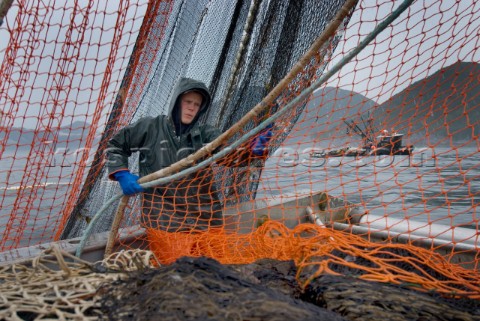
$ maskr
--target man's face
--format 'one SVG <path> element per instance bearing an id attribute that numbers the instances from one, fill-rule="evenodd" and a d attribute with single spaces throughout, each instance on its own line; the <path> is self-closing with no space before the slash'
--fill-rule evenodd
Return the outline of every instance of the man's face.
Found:
<path id="1" fill-rule="evenodd" d="M 195 118 L 200 109 L 202 102 L 202 94 L 195 92 L 188 92 L 190 93 L 183 94 L 181 98 L 181 122 L 186 125 L 190 124 Z"/>

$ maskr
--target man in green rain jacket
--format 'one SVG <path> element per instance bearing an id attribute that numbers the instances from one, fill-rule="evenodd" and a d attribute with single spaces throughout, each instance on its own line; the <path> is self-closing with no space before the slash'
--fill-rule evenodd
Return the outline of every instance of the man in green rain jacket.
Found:
<path id="1" fill-rule="evenodd" d="M 119 181 L 123 191 L 127 195 L 143 192 L 142 209 L 142 224 L 148 228 L 160 229 L 169 232 L 174 232 L 198 230 L 207 230 L 211 227 L 218 227 L 223 225 L 222 207 L 214 181 L 212 169 L 208 167 L 186 177 L 167 184 L 144 190 L 137 182 L 138 176 L 131 174 L 128 169 L 128 158 L 134 152 L 139 151 L 139 166 L 140 176 L 144 176 L 167 167 L 195 152 L 218 137 L 220 133 L 217 129 L 209 125 L 198 125 L 198 118 L 207 111 L 211 102 L 211 96 L 206 86 L 201 82 L 183 77 L 177 85 L 168 110 L 168 114 L 144 118 L 129 126 L 122 129 L 109 141 L 107 154 L 109 178 Z M 252 145 L 252 155 L 261 156 L 265 153 L 267 143 L 272 135 L 269 131 L 256 139 Z"/>

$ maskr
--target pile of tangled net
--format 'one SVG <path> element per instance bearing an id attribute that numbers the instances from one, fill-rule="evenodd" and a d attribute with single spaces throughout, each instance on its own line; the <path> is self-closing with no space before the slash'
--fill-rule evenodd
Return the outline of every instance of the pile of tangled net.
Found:
<path id="1" fill-rule="evenodd" d="M 198 240 L 212 257 L 181 258 L 169 265 L 161 266 L 151 251 L 137 250 L 116 252 L 102 262 L 92 263 L 81 260 L 54 247 L 30 262 L 13 264 L 2 268 L 0 274 L 0 318 L 5 320 L 82 319 L 117 319 L 128 320 L 143 319 L 154 316 L 176 320 L 212 320 L 256 318 L 274 320 L 283 318 L 313 320 L 321 314 L 327 320 L 376 320 L 380 317 L 398 320 L 411 320 L 423 315 L 430 315 L 426 320 L 475 320 L 480 318 L 480 281 L 477 273 L 446 261 L 439 255 L 427 250 L 409 245 L 372 243 L 357 236 L 309 224 L 302 224 L 291 230 L 276 221 L 267 221 L 250 235 L 219 233 L 198 235 Z M 392 318 L 399 313 L 401 318 Z"/>
<path id="2" fill-rule="evenodd" d="M 325 273 L 335 275 L 352 275 L 363 280 L 390 283 L 400 285 L 410 285 L 422 291 L 434 291 L 446 296 L 459 296 L 480 299 L 480 275 L 476 272 L 448 262 L 440 255 L 430 250 L 408 244 L 394 243 L 373 243 L 359 236 L 318 226 L 314 224 L 301 224 L 290 230 L 280 222 L 268 219 L 256 230 L 249 234 L 243 234 L 220 232 L 189 234 L 190 242 L 197 242 L 198 253 L 193 252 L 191 256 L 208 256 L 224 264 L 248 264 L 266 258 L 281 260 L 294 260 L 299 272 L 297 276 L 299 283 L 305 286 L 317 277 Z M 164 256 L 162 247 L 157 248 L 155 243 L 150 243 L 150 247 L 157 256 Z M 165 235 L 159 232 L 156 236 L 160 244 Z M 172 253 L 171 262 L 179 258 L 178 253 Z M 301 274 L 308 276 L 300 279 Z"/>

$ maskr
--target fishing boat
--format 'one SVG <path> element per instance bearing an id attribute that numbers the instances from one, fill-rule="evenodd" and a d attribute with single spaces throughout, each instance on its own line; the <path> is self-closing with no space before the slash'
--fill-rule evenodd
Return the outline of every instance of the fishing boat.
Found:
<path id="1" fill-rule="evenodd" d="M 477 249 L 480 245 L 475 229 L 457 227 L 453 230 L 448 226 L 440 224 L 425 225 L 425 223 L 408 220 L 395 219 L 369 213 L 368 209 L 335 196 L 330 195 L 324 192 L 313 192 L 306 190 L 291 194 L 287 194 L 271 198 L 242 203 L 224 210 L 225 225 L 227 232 L 243 234 L 248 234 L 259 228 L 266 220 L 278 221 L 288 228 L 293 229 L 300 224 L 309 223 L 325 228 L 348 232 L 381 242 L 393 238 L 398 243 L 409 243 L 426 248 L 435 248 L 438 253 L 445 255 L 452 255 L 451 261 L 461 264 L 470 269 L 478 269 L 471 264 L 478 253 Z M 36 245 L 3 252 L 0 256 L 0 266 L 27 262 L 39 256 L 46 250 L 54 247 L 73 255 L 80 253 L 80 258 L 90 262 L 96 262 L 104 259 L 108 242 L 112 236 L 109 231 L 80 237 Z M 133 248 L 138 248 L 142 247 L 140 240 L 145 236 L 145 230 L 138 225 L 119 229 L 114 248 L 115 252 Z M 79 250 L 79 246 L 84 240 L 86 245 Z"/>
<path id="2" fill-rule="evenodd" d="M 220 294 L 223 303 L 225 293 L 239 293 L 235 291 L 218 291 L 226 286 L 229 290 L 236 279 L 242 280 L 240 284 L 248 288 L 255 284 L 250 279 L 259 280 L 263 292 L 279 294 L 277 287 L 286 286 L 285 291 L 295 292 L 296 286 L 287 286 L 281 273 L 289 274 L 296 270 L 313 273 L 318 266 L 330 266 L 337 256 L 352 267 L 362 267 L 362 260 L 379 252 L 362 247 L 366 255 L 356 256 L 354 251 L 339 252 L 335 250 L 329 253 L 337 244 L 355 250 L 355 244 L 346 244 L 342 236 L 356 234 L 365 237 L 365 241 L 384 242 L 384 247 L 377 245 L 380 252 L 393 254 L 399 243 L 415 244 L 428 249 L 435 248 L 444 255 L 450 255 L 451 259 L 475 273 L 477 267 L 473 265 L 478 246 L 475 236 L 477 230 L 456 228 L 455 233 L 447 226 L 432 226 L 427 230 L 424 224 L 395 222 L 396 229 L 386 229 L 394 222 L 384 217 L 373 217 L 363 208 L 323 192 L 301 196 L 297 195 L 287 195 L 257 202 L 253 207 L 251 202 L 241 204 L 224 212 L 227 227 L 238 232 L 253 235 L 252 230 L 259 230 L 270 220 L 275 220 L 293 228 L 302 223 L 312 223 L 301 225 L 307 233 L 298 235 L 292 245 L 305 244 L 316 235 L 324 238 L 322 243 L 310 243 L 310 247 L 298 248 L 298 254 L 308 256 L 310 251 L 320 250 L 325 256 L 311 256 L 309 261 L 301 262 L 299 267 L 292 266 L 292 261 L 272 260 L 262 260 L 240 266 L 224 265 L 207 258 L 180 258 L 171 265 L 153 269 L 152 263 L 154 259 L 150 251 L 136 250 L 143 246 L 139 240 L 145 232 L 135 227 L 121 229 L 114 253 L 105 258 L 105 252 L 109 242 L 109 233 L 98 233 L 91 236 L 79 259 L 73 256 L 82 240 L 77 238 L 3 252 L 0 261 L 5 278 L 6 287 L 14 282 L 25 295 L 21 296 L 11 287 L 3 294 L 9 299 L 3 304 L 15 312 L 28 310 L 31 315 L 43 313 L 42 307 L 54 305 L 55 313 L 61 316 L 74 313 L 88 316 L 101 310 L 105 315 L 109 311 L 102 302 L 109 291 L 96 290 L 107 287 L 119 292 L 137 277 L 143 281 L 135 283 L 138 287 L 151 289 L 158 295 L 167 295 L 179 300 L 176 309 L 188 311 L 191 301 L 163 286 L 151 287 L 150 283 L 171 277 L 177 288 L 182 289 L 178 282 L 185 282 L 189 286 L 197 276 L 207 285 L 193 288 L 200 288 L 203 294 L 211 283 L 207 277 L 211 275 L 219 279 L 212 291 L 207 297 L 215 302 Z M 396 294 L 399 298 L 414 296 L 416 302 L 422 302 L 414 310 L 424 311 L 422 303 L 426 302 L 436 307 L 441 305 L 426 295 L 420 296 L 416 291 L 405 289 L 399 294 L 391 293 L 399 288 L 388 284 L 371 286 L 374 282 L 369 282 L 358 277 L 342 277 L 337 279 L 332 286 L 341 289 L 347 287 L 348 304 L 368 294 L 387 292 L 389 298 Z M 119 304 L 129 315 L 142 309 L 136 302 L 139 293 L 145 295 L 143 291 L 128 290 L 132 292 L 125 303 Z M 274 241 L 278 237 L 279 245 L 289 240 L 282 237 L 285 230 L 279 228 L 278 232 L 270 229 L 266 238 Z M 153 303 L 146 308 L 145 314 L 157 314 L 164 311 Z M 461 307 L 466 301 L 462 300 L 453 307 L 468 315 Z M 315 292 L 316 287 L 307 287 L 306 293 Z M 169 274 L 167 278 L 154 276 L 161 273 Z M 414 267 L 421 265 L 421 261 L 414 261 Z M 37 298 L 40 303 L 35 304 L 29 303 Z M 410 258 L 401 256 L 400 263 Z M 33 285 L 23 284 L 26 278 Z M 263 285 L 264 280 L 268 280 L 268 286 Z M 389 245 L 394 238 L 396 245 Z M 222 279 L 222 272 L 226 274 L 226 279 Z M 333 233 L 332 228 L 342 232 Z M 267 264 L 257 273 L 262 264 Z M 262 301 L 266 297 L 261 291 Z M 308 228 L 314 224 L 317 229 Z M 376 309 L 372 314 L 381 313 Z M 290 275 L 288 281 L 294 283 Z M 379 299 L 373 298 L 375 305 Z M 418 247 L 414 251 L 422 252 Z"/>
<path id="3" fill-rule="evenodd" d="M 377 137 L 378 144 L 371 144 L 367 146 L 367 152 L 371 155 L 411 155 L 413 151 L 414 147 L 410 145 L 408 146 L 402 146 L 402 142 L 403 134 L 395 133 L 391 135 L 382 135 Z"/>
<path id="4" fill-rule="evenodd" d="M 325 150 L 319 149 L 313 149 L 310 153 L 310 157 L 315 158 L 335 157 L 356 156 L 367 156 L 388 155 L 392 156 L 399 155 L 405 155 L 412 156 L 414 148 L 412 145 L 404 146 L 402 144 L 402 139 L 405 134 L 394 133 L 390 135 L 386 132 L 385 134 L 377 136 L 374 141 L 368 141 L 363 147 L 351 147 L 349 146 L 336 149 Z"/>

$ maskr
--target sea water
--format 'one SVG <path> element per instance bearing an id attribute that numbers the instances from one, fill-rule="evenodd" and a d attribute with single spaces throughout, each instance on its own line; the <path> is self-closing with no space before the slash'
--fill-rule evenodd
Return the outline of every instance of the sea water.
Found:
<path id="1" fill-rule="evenodd" d="M 350 202 L 359 204 L 375 215 L 412 219 L 417 221 L 476 228 L 478 219 L 477 206 L 480 201 L 480 172 L 477 149 L 469 147 L 460 149 L 440 148 L 416 148 L 413 156 L 380 156 L 313 158 L 306 152 L 302 154 L 291 148 L 278 149 L 267 161 L 261 175 L 256 198 L 276 198 L 283 194 L 290 194 L 322 191 Z M 26 167 L 28 151 L 17 151 L 13 153 L 4 153 L 0 162 L 0 193 L 3 197 L 0 201 L 0 234 L 5 238 L 6 228 L 12 218 L 10 214 L 16 209 L 17 218 L 13 223 L 13 228 L 18 228 L 17 224 L 24 224 L 24 236 L 19 246 L 24 246 L 48 241 L 56 231 L 53 230 L 59 220 L 66 201 L 65 196 L 72 188 L 75 167 L 66 163 L 42 164 L 40 168 Z M 24 193 L 22 205 L 16 198 Z M 37 173 L 42 173 L 41 180 L 33 176 Z M 17 237 L 15 230 L 8 238 Z"/>
<path id="2" fill-rule="evenodd" d="M 441 148 L 416 148 L 413 155 L 313 158 L 309 156 L 308 151 L 303 155 L 291 150 L 277 152 L 267 161 L 262 177 L 257 197 L 277 197 L 284 193 L 302 193 L 306 191 L 323 191 L 329 194 L 363 206 L 373 215 L 412 219 L 417 221 L 476 228 L 479 217 L 477 207 L 480 201 L 480 172 L 477 149 L 473 147 L 455 149 Z"/>
<path id="3" fill-rule="evenodd" d="M 46 162 L 27 161 L 31 158 L 35 158 L 28 149 L 20 149 L 13 151 L 5 150 L 0 161 L 0 234 L 4 239 L 4 247 L 8 248 L 15 243 L 14 239 L 19 238 L 18 231 L 24 230 L 20 243 L 14 246 L 19 247 L 50 241 L 56 232 L 53 228 L 58 225 L 66 201 L 66 196 L 73 185 L 75 167 L 72 163 L 60 162 L 56 159 Z M 10 213 L 16 212 L 15 219 Z M 8 232 L 9 227 L 12 231 Z"/>

